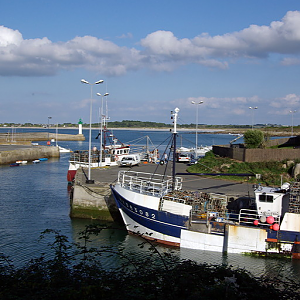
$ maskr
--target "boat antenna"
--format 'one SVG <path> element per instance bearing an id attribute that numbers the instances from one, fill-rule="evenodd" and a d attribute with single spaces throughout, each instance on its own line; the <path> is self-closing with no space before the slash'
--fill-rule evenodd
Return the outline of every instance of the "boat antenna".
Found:
<path id="1" fill-rule="evenodd" d="M 173 191 L 175 188 L 175 178 L 176 170 L 175 172 L 176 156 L 176 145 L 177 127 L 177 123 L 178 113 L 180 110 L 179 108 L 175 108 L 174 113 L 172 110 L 171 113 L 171 119 L 173 119 L 174 128 L 173 129 L 173 146 L 172 144 L 173 150 L 173 162 L 172 175 L 172 179 Z"/>

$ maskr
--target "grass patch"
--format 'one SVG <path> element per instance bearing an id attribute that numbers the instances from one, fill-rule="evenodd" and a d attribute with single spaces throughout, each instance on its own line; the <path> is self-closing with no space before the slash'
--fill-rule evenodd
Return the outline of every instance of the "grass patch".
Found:
<path id="1" fill-rule="evenodd" d="M 249 177 L 225 176 L 219 176 L 218 178 L 237 181 L 244 181 L 246 180 L 251 183 L 260 183 L 264 185 L 271 186 L 280 186 L 281 182 L 281 176 L 283 182 L 290 182 L 294 179 L 290 176 L 293 166 L 299 161 L 295 161 L 294 164 L 287 166 L 286 161 L 276 162 L 278 161 L 264 162 L 255 162 L 251 163 L 245 162 L 239 162 L 229 158 L 225 158 L 214 155 L 212 151 L 206 153 L 205 157 L 199 160 L 197 164 L 188 167 L 187 171 L 191 173 L 246 173 L 259 174 L 262 176 L 258 180 L 255 176 Z"/>

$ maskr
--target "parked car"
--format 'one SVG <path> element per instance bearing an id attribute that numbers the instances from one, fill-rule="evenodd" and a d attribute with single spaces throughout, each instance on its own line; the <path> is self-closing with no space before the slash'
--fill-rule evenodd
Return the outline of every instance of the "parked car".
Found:
<path id="1" fill-rule="evenodd" d="M 189 166 L 192 165 L 196 164 L 198 161 L 197 159 L 193 158 L 192 158 L 188 164 Z"/>
<path id="2" fill-rule="evenodd" d="M 138 155 L 127 155 L 125 156 L 124 156 L 120 162 L 120 166 L 128 166 L 130 167 L 135 165 L 139 165 L 140 161 L 140 156 Z"/>
<path id="3" fill-rule="evenodd" d="M 187 154 L 179 153 L 177 156 L 177 162 L 182 162 L 186 163 L 190 162 L 190 156 Z"/>

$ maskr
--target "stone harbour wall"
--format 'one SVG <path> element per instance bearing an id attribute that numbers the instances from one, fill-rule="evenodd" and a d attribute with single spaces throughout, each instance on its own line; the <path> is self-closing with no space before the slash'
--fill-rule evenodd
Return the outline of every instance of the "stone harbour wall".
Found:
<path id="1" fill-rule="evenodd" d="M 276 161 L 281 161 L 287 159 L 300 159 L 300 149 L 283 149 L 285 148 L 279 149 L 256 149 L 236 148 L 230 147 L 226 145 L 221 145 L 217 146 L 213 146 L 213 153 L 222 157 L 228 157 L 239 161 L 248 162 L 253 162 Z"/>
<path id="2" fill-rule="evenodd" d="M 60 153 L 58 147 L 52 146 L 34 146 L 36 147 L 20 148 L 14 149 L 12 150 L 0 151 L 0 164 L 9 164 L 14 163 L 18 160 L 25 160 L 29 162 L 40 158 L 58 158 L 60 157 Z"/>
<path id="3" fill-rule="evenodd" d="M 100 182 L 93 184 L 85 184 L 86 179 L 81 169 L 78 169 L 75 178 L 75 180 L 70 197 L 70 217 L 72 218 L 95 219 L 105 221 L 119 221 L 121 218 L 120 214 L 112 195 L 110 187 L 108 183 Z"/>

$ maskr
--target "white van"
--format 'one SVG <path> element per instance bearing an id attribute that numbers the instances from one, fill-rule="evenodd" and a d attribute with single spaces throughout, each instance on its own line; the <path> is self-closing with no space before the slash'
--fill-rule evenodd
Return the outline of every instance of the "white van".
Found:
<path id="1" fill-rule="evenodd" d="M 130 167 L 135 165 L 139 165 L 140 161 L 140 157 L 139 155 L 135 155 L 131 154 L 133 155 L 127 155 L 122 158 L 120 162 L 120 166 L 128 166 Z"/>

